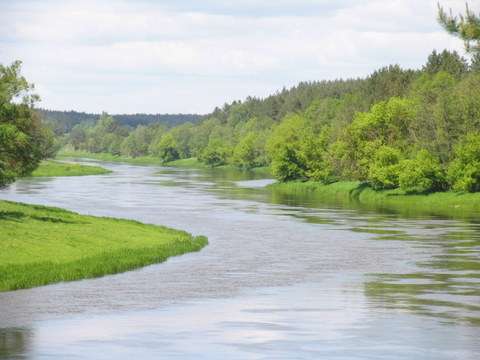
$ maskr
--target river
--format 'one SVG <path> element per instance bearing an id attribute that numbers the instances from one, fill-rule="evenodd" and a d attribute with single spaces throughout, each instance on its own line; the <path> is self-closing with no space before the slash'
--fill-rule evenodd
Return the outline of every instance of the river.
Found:
<path id="1" fill-rule="evenodd" d="M 257 176 L 227 171 L 192 170 L 100 163 L 114 172 L 101 176 L 22 179 L 0 193 L 1 199 L 56 206 L 86 214 L 127 218 L 173 227 L 208 236 L 210 244 L 200 252 L 173 258 L 164 263 L 117 275 L 10 292 L 0 293 L 0 358 L 27 359 L 149 359 L 170 358 L 213 359 L 480 359 L 480 221 L 444 218 L 425 214 L 408 214 L 385 210 L 327 204 L 305 197 L 285 196 L 264 188 L 270 181 Z"/>

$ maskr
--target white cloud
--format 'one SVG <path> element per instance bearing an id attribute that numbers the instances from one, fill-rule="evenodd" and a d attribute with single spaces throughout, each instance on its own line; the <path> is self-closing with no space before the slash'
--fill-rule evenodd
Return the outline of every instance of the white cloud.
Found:
<path id="1" fill-rule="evenodd" d="M 257 7 L 258 1 L 107 1 L 34 1 L 10 2 L 4 7 L 0 15 L 0 62 L 5 63 L 18 58 L 24 61 L 24 73 L 35 83 L 44 100 L 41 106 L 50 108 L 118 112 L 207 112 L 226 101 L 253 95 L 264 96 L 277 89 L 294 84 L 299 81 L 362 76 L 381 66 L 396 63 L 406 67 L 419 67 L 432 50 L 447 48 L 462 51 L 462 42 L 444 33 L 436 23 L 436 1 L 423 0 L 315 1 L 298 0 L 264 1 Z M 446 6 L 453 6 L 457 12 L 464 7 L 458 1 L 445 1 Z"/>

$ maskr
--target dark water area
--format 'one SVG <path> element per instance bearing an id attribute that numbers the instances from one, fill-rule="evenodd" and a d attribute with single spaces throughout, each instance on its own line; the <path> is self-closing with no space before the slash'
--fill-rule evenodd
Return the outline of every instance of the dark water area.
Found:
<path id="1" fill-rule="evenodd" d="M 480 359 L 480 222 L 473 219 L 456 219 L 412 212 L 365 208 L 337 203 L 328 204 L 307 196 L 287 196 L 265 188 L 271 181 L 259 175 L 227 171 L 194 170 L 101 163 L 114 173 L 100 176 L 22 179 L 0 193 L 0 199 L 56 206 L 86 214 L 127 218 L 173 227 L 208 236 L 210 245 L 200 252 L 173 258 L 164 263 L 121 274 L 0 294 L 0 358 L 23 359 L 77 358 L 82 359 L 147 359 L 170 358 L 215 359 Z"/>

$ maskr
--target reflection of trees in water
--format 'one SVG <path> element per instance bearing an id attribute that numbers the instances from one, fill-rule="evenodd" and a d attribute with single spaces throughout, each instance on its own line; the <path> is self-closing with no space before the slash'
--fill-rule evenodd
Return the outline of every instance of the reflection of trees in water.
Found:
<path id="1" fill-rule="evenodd" d="M 429 246 L 436 253 L 427 261 L 418 262 L 419 271 L 405 274 L 374 274 L 372 280 L 365 283 L 365 291 L 367 296 L 388 308 L 402 309 L 447 320 L 464 322 L 480 327 L 480 224 L 466 224 L 462 227 L 440 234 L 404 237 L 400 235 L 380 236 L 376 239 L 385 240 L 403 240 L 414 241 L 419 246 Z M 433 247 L 440 249 L 438 253 Z"/>
<path id="2" fill-rule="evenodd" d="M 23 358 L 30 348 L 30 345 L 32 337 L 32 331 L 29 329 L 14 328 L 12 329 L 0 329 L 0 358 L 9 358 L 7 359 L 16 358 Z"/>

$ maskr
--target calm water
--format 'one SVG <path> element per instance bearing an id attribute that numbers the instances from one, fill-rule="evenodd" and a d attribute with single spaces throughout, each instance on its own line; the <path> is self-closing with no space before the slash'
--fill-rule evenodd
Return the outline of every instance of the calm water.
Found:
<path id="1" fill-rule="evenodd" d="M 268 180 L 220 171 L 211 172 L 111 164 L 103 164 L 114 171 L 111 175 L 71 178 L 31 179 L 19 181 L 8 189 L 0 191 L 0 198 L 63 207 L 83 213 L 129 218 L 178 228 L 209 237 L 210 245 L 200 252 L 171 259 L 165 263 L 118 275 L 0 294 L 0 358 L 68 359 L 156 359 L 163 358 L 226 359 L 319 358 L 328 359 L 480 359 L 480 222 L 448 219 L 425 215 L 406 217 L 395 212 L 326 205 L 313 199 L 283 196 L 263 189 Z"/>

